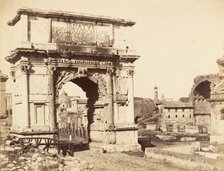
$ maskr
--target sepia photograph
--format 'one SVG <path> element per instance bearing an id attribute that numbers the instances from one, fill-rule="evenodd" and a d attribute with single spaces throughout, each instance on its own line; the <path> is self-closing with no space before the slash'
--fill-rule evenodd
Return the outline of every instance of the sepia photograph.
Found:
<path id="1" fill-rule="evenodd" d="M 224 171 L 224 0 L 32 0 L 0 0 L 0 171 L 157 171 Z"/>

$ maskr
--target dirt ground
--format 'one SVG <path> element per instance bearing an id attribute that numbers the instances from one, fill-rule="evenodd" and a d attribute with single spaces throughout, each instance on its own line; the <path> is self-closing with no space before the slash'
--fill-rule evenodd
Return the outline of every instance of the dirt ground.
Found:
<path id="1" fill-rule="evenodd" d="M 143 157 L 143 153 L 136 153 L 132 152 L 126 153 L 103 153 L 99 151 L 95 150 L 85 150 L 87 151 L 75 152 L 74 156 L 81 159 L 85 160 L 90 163 L 94 165 L 93 170 L 96 171 L 185 171 L 182 169 L 175 168 L 170 166 L 165 163 L 162 163 L 158 161 L 154 160 L 146 159 Z"/>
<path id="2" fill-rule="evenodd" d="M 79 151 L 74 153 L 74 158 L 79 158 L 81 162 L 82 160 L 87 162 L 93 165 L 93 170 L 96 171 L 189 171 L 187 170 L 179 169 L 171 166 L 164 162 L 144 158 L 144 153 L 142 152 L 135 152 L 117 153 L 119 152 L 113 153 L 103 153 L 103 152 L 96 149 L 92 149 L 92 150 Z M 0 144 L 4 143 L 4 140 L 7 136 L 9 132 L 9 128 L 10 128 L 8 123 L 3 125 L 3 123 L 7 122 L 7 120 L 1 120 L 0 127 Z M 70 160 L 71 158 L 65 155 L 64 160 Z"/>

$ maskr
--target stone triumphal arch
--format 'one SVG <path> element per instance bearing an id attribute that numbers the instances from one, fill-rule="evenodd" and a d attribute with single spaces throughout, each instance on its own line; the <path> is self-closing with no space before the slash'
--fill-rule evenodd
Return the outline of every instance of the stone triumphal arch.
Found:
<path id="1" fill-rule="evenodd" d="M 87 97 L 88 117 L 88 130 L 90 142 L 91 141 L 119 151 L 126 150 L 133 150 L 139 148 L 137 140 L 137 127 L 134 123 L 133 87 L 134 61 L 140 57 L 130 50 L 132 49 L 128 35 L 130 27 L 136 23 L 120 19 L 101 16 L 96 16 L 57 11 L 44 11 L 24 8 L 17 11 L 17 15 L 7 24 L 15 27 L 15 49 L 5 59 L 12 64 L 11 71 L 14 86 L 13 99 L 13 123 L 11 131 L 17 136 L 36 135 L 53 136 L 57 131 L 57 124 L 58 120 L 56 112 L 58 104 L 60 106 L 58 99 L 59 91 L 64 83 L 71 82 L 77 84 L 85 92 Z"/>
<path id="2" fill-rule="evenodd" d="M 202 126 L 209 132 L 210 136 L 210 143 L 219 144 L 223 144 L 224 142 L 224 59 L 223 57 L 218 59 L 217 58 L 217 62 L 219 71 L 218 73 L 202 75 L 195 77 L 194 82 L 190 95 L 190 99 L 192 100 L 194 108 L 195 123 L 200 126 Z"/>

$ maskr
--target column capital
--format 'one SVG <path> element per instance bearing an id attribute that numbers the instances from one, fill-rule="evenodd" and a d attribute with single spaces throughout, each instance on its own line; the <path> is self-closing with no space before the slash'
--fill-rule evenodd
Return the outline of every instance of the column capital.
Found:
<path id="1" fill-rule="evenodd" d="M 132 77 L 133 77 L 135 73 L 134 70 L 130 69 L 131 70 L 127 70 L 127 76 Z"/>
<path id="2" fill-rule="evenodd" d="M 56 67 L 51 65 L 48 65 L 47 68 L 47 73 L 50 75 L 52 75 L 56 69 Z"/>
<path id="3" fill-rule="evenodd" d="M 27 64 L 22 64 L 20 65 L 20 69 L 23 74 L 27 74 L 28 70 L 29 72 L 30 66 L 27 62 Z"/>
<path id="4" fill-rule="evenodd" d="M 107 67 L 107 74 L 110 75 L 111 75 L 111 76 L 116 74 L 114 67 Z"/>
<path id="5" fill-rule="evenodd" d="M 12 77 L 13 82 L 15 82 L 15 70 L 11 70 L 10 73 L 11 79 Z"/>

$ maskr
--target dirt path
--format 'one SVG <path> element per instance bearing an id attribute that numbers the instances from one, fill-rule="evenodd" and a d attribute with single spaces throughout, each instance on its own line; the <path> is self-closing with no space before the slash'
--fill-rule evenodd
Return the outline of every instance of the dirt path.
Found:
<path id="1" fill-rule="evenodd" d="M 186 170 L 180 169 L 172 167 L 163 162 L 143 158 L 143 153 L 135 153 L 133 156 L 133 153 L 102 153 L 101 151 L 93 150 L 87 150 L 85 151 L 75 152 L 74 154 L 74 158 L 78 158 L 84 161 L 86 161 L 92 165 L 93 165 L 93 171 L 188 171 Z M 3 126 L 0 122 L 0 146 L 1 144 L 1 140 L 2 140 L 7 136 L 9 131 L 9 127 L 5 126 Z M 66 160 L 66 156 L 64 159 Z"/>
<path id="2" fill-rule="evenodd" d="M 158 161 L 146 159 L 142 157 L 137 156 L 129 155 L 125 153 L 104 153 L 94 150 L 86 150 L 88 151 L 76 152 L 75 153 L 75 157 L 85 160 L 90 163 L 94 165 L 94 171 L 179 171 L 179 170 L 183 171 L 183 169 L 179 169 L 171 167 L 164 163 Z"/>

